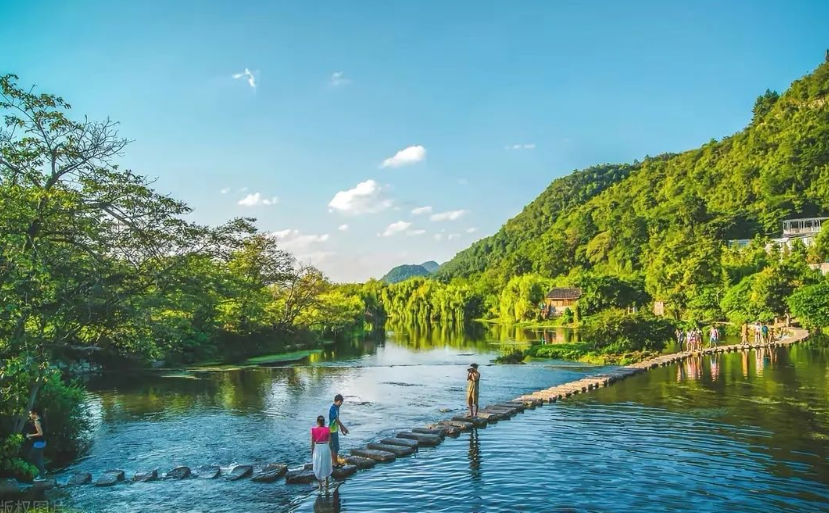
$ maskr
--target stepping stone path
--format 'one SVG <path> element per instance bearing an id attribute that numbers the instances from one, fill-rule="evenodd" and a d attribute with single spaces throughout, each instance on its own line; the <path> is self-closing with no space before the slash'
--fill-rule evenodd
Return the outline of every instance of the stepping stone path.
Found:
<path id="1" fill-rule="evenodd" d="M 768 346 L 752 344 L 722 346 L 698 351 L 661 355 L 651 359 L 520 396 L 514 400 L 493 404 L 481 409 L 478 416 L 457 415 L 430 425 L 396 433 L 394 437 L 389 437 L 370 443 L 364 448 L 350 449 L 350 455 L 340 460 L 347 464 L 333 471 L 332 478 L 341 480 L 354 474 L 359 470 L 370 469 L 378 463 L 391 463 L 399 456 L 406 456 L 421 448 L 437 446 L 443 442 L 446 436 L 457 437 L 463 432 L 485 427 L 489 424 L 510 419 L 516 415 L 542 406 L 546 403 L 554 403 L 611 385 L 628 377 L 686 360 L 691 357 L 729 352 L 746 351 Z M 255 470 L 252 465 L 238 465 L 225 475 L 228 480 L 233 481 L 252 476 L 252 481 L 260 483 L 273 483 L 284 477 L 288 484 L 316 483 L 310 462 L 291 471 L 284 464 L 272 463 Z M 95 482 L 95 486 L 112 486 L 124 480 L 124 472 L 120 470 L 110 470 L 102 474 Z M 200 467 L 193 475 L 202 479 L 213 479 L 222 474 L 221 467 L 210 465 Z M 788 346 L 804 339 L 809 335 L 806 330 L 791 329 L 789 337 L 773 344 L 779 346 Z M 77 471 L 69 477 L 65 485 L 82 485 L 93 482 L 92 474 Z M 184 479 L 192 475 L 189 467 L 175 467 L 164 476 L 169 479 Z M 159 478 L 157 470 L 135 473 L 132 482 L 154 481 Z M 0 480 L 0 491 L 24 489 L 14 479 Z M 55 486 L 54 479 L 35 485 L 47 488 Z"/>

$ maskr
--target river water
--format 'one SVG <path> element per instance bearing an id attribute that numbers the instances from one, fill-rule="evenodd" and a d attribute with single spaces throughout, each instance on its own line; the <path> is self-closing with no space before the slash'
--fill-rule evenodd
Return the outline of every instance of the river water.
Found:
<path id="1" fill-rule="evenodd" d="M 661 368 L 575 399 L 534 410 L 445 443 L 350 477 L 332 497 L 319 499 L 310 486 L 202 480 L 125 484 L 110 488 L 80 487 L 68 489 L 60 499 L 64 505 L 86 512 L 170 511 L 207 512 L 294 512 L 327 511 L 367 512 L 612 511 L 829 511 L 829 350 L 823 342 L 809 342 L 789 348 L 720 355 Z M 352 433 L 340 441 L 345 450 L 408 428 L 424 425 L 464 410 L 465 366 L 474 361 L 482 365 L 481 405 L 494 402 L 598 372 L 602 369 L 560 360 L 510 366 L 487 365 L 507 345 L 552 336 L 535 331 L 462 333 L 452 330 L 425 331 L 399 330 L 380 338 L 341 343 L 299 366 L 162 376 L 111 376 L 90 384 L 89 402 L 97 422 L 91 454 L 72 467 L 98 474 L 113 467 L 132 472 L 209 464 L 284 462 L 294 467 L 309 461 L 308 433 L 316 415 L 325 414 L 336 392 L 345 395 L 342 418 Z M 573 334 L 557 334 L 553 340 L 571 339 Z"/>

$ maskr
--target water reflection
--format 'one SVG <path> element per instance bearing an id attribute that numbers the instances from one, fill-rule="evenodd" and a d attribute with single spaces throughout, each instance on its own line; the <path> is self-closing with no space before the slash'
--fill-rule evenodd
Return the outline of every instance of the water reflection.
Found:
<path id="1" fill-rule="evenodd" d="M 481 451 L 479 434 L 477 429 L 473 429 L 470 433 L 469 438 L 469 447 L 468 454 L 470 473 L 473 479 L 480 478 L 481 472 Z"/>
<path id="2" fill-rule="evenodd" d="M 314 503 L 314 513 L 340 513 L 342 504 L 339 490 L 339 486 L 336 486 L 331 494 L 318 496 Z"/>

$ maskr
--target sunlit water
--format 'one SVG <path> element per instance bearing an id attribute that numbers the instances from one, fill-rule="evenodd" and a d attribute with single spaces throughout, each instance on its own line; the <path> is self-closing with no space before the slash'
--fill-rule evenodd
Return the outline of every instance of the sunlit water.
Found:
<path id="1" fill-rule="evenodd" d="M 659 369 L 573 400 L 528 412 L 395 462 L 359 473 L 345 482 L 334 497 L 318 499 L 310 486 L 197 480 L 126 484 L 110 488 L 79 487 L 67 491 L 61 502 L 83 511 L 301 512 L 308 511 L 388 512 L 579 511 L 829 511 L 829 352 L 822 343 L 812 342 L 789 349 L 723 355 Z M 501 349 L 486 340 L 532 339 L 538 332 L 511 337 L 487 332 L 470 336 L 397 332 L 380 342 L 363 341 L 337 346 L 311 363 L 292 367 L 200 374 L 193 378 L 129 377 L 92 384 L 91 402 L 98 421 L 92 453 L 73 467 L 97 474 L 114 467 L 128 472 L 185 465 L 283 462 L 296 466 L 309 460 L 308 431 L 316 415 L 325 413 L 335 392 L 347 397 L 341 413 L 352 434 L 341 441 L 345 450 L 403 429 L 422 425 L 462 411 L 466 365 L 473 361 L 486 365 Z M 482 366 L 481 404 L 505 400 L 602 370 L 566 362 L 537 362 L 526 366 Z"/>

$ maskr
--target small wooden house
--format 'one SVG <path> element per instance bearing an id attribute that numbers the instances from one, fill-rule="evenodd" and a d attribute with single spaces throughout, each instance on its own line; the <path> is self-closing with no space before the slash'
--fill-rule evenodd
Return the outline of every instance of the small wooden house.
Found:
<path id="1" fill-rule="evenodd" d="M 545 308 L 548 316 L 561 315 L 569 307 L 572 311 L 581 295 L 581 288 L 554 288 L 548 292 L 545 298 Z"/>

